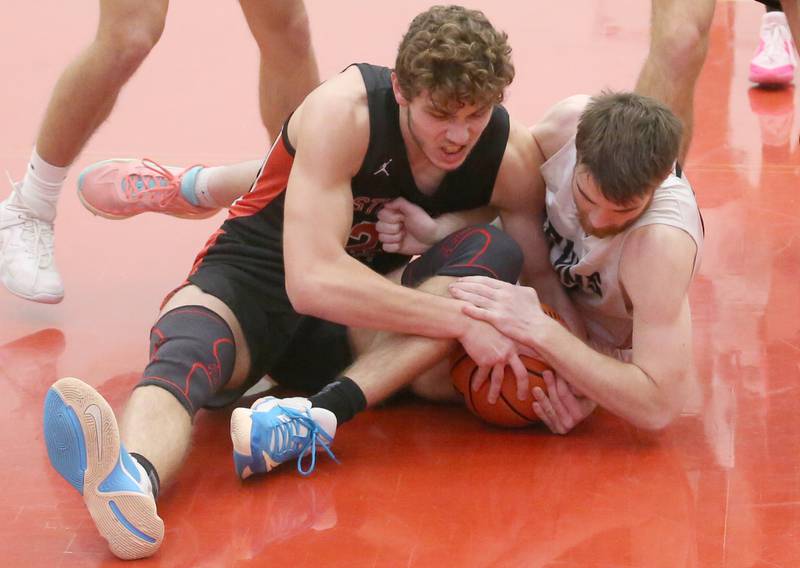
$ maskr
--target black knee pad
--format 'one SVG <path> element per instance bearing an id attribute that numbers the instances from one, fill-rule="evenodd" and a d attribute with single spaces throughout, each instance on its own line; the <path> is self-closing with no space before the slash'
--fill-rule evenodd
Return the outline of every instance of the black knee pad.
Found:
<path id="1" fill-rule="evenodd" d="M 459 277 L 477 275 L 486 276 L 515 284 L 521 273 L 523 257 L 520 247 L 512 238 L 498 228 L 488 224 L 464 228 L 450 235 L 435 245 L 408 265 L 402 275 L 402 285 L 410 287 L 415 287 L 434 275 Z"/>
<path id="2" fill-rule="evenodd" d="M 184 306 L 172 310 L 163 315 L 152 328 L 150 338 L 150 361 L 138 386 L 151 385 L 161 387 L 173 394 L 192 416 L 210 401 L 214 395 L 226 385 L 232 376 L 235 359 L 235 344 L 233 334 L 227 323 L 213 311 L 203 306 Z"/>

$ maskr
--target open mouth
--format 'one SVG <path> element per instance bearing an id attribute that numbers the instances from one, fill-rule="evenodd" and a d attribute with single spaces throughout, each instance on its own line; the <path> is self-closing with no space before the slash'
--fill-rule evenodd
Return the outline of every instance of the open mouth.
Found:
<path id="1" fill-rule="evenodd" d="M 445 146 L 440 148 L 441 153 L 445 161 L 450 162 L 454 162 L 462 159 L 466 149 L 466 146 Z"/>

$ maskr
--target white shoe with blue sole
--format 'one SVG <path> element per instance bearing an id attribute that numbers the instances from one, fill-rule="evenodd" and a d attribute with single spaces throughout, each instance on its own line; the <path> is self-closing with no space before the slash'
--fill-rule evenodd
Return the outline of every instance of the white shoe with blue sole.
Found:
<path id="1" fill-rule="evenodd" d="M 44 409 L 44 436 L 51 465 L 83 496 L 86 506 L 100 534 L 106 539 L 113 554 L 122 559 L 136 559 L 150 556 L 158 550 L 164 538 L 164 524 L 157 514 L 155 500 L 149 488 L 149 481 L 121 444 L 116 419 L 109 405 L 94 388 L 76 378 L 63 378 L 56 382 L 47 392 Z"/>

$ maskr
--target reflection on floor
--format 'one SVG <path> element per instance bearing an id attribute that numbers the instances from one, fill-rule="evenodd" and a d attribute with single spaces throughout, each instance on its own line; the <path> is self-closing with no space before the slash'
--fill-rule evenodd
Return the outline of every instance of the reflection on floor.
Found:
<path id="1" fill-rule="evenodd" d="M 188 466 L 159 504 L 168 528 L 164 547 L 144 565 L 183 566 L 279 565 L 335 567 L 451 566 L 664 567 L 792 567 L 800 565 L 800 420 L 797 405 L 800 376 L 800 218 L 795 90 L 762 91 L 747 84 L 747 64 L 755 46 L 761 11 L 757 3 L 720 2 L 713 26 L 711 52 L 698 88 L 694 145 L 686 168 L 704 212 L 708 239 L 702 270 L 692 290 L 698 382 L 683 417 L 661 435 L 641 432 L 600 411 L 570 436 L 556 437 L 537 429 L 518 432 L 485 427 L 459 406 L 439 407 L 404 396 L 357 418 L 337 435 L 336 450 L 341 466 L 322 458 L 313 477 L 301 478 L 291 466 L 243 484 L 234 477 L 228 433 L 229 412 L 200 415 Z M 0 486 L 7 487 L 0 501 L 0 555 L 8 566 L 86 566 L 114 562 L 73 490 L 48 467 L 40 429 L 44 391 L 61 375 L 75 375 L 93 384 L 120 410 L 146 359 L 147 332 L 162 294 L 182 279 L 199 247 L 220 220 L 185 222 L 152 216 L 116 223 L 89 217 L 69 191 L 63 196 L 57 228 L 57 257 L 66 281 L 67 299 L 59 306 L 32 305 L 0 290 Z M 92 161 L 113 156 L 152 156 L 169 163 L 223 163 L 262 155 L 265 145 L 256 104 L 256 52 L 235 3 L 195 8 L 194 3 L 175 3 L 162 42 L 124 93 L 111 119 L 91 142 L 73 172 Z M 577 11 L 569 3 L 550 0 L 523 5 L 509 1 L 475 3 L 511 35 L 518 75 L 507 103 L 513 115 L 530 125 L 553 102 L 572 93 L 631 87 L 647 48 L 648 4 L 586 0 Z M 60 70 L 94 32 L 96 5 L 47 1 L 14 6 L 16 26 L 3 34 L 0 61 L 6 80 L 0 96 L 0 159 L 13 175 L 20 175 L 50 89 Z M 428 4 L 416 0 L 384 5 L 377 14 L 355 1 L 307 1 L 323 76 L 359 59 L 389 64 L 406 22 Z M 354 23 L 368 22 L 351 43 L 340 28 Z"/>

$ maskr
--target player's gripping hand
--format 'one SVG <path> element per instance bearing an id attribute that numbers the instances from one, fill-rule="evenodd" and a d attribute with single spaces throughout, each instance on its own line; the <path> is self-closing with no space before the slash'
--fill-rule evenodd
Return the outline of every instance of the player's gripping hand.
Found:
<path id="1" fill-rule="evenodd" d="M 533 288 L 520 286 L 482 276 L 468 276 L 458 280 L 449 285 L 449 292 L 454 298 L 468 302 L 464 309 L 464 314 L 491 324 L 505 335 L 525 345 L 532 346 L 531 333 L 537 326 L 554 324 L 554 320 L 542 311 L 537 293 Z"/>
<path id="2" fill-rule="evenodd" d="M 438 241 L 437 222 L 426 211 L 403 198 L 398 198 L 384 204 L 378 213 L 378 222 L 376 226 L 379 238 L 386 252 L 410 255 L 422 254 Z"/>
<path id="3" fill-rule="evenodd" d="M 521 400 L 527 399 L 529 395 L 528 390 L 529 383 L 527 370 L 519 357 L 517 346 L 515 342 L 497 331 L 493 326 L 477 320 L 471 320 L 466 326 L 463 334 L 459 339 L 468 355 L 474 360 L 478 367 L 472 380 L 473 390 L 477 391 L 487 379 L 491 380 L 487 399 L 491 405 L 497 402 L 500 394 L 506 366 L 510 366 L 517 381 L 517 397 Z"/>
<path id="4" fill-rule="evenodd" d="M 547 388 L 546 392 L 539 387 L 534 387 L 533 392 L 534 399 L 533 408 L 534 412 L 553 433 L 565 435 L 592 413 L 597 406 L 595 402 L 583 396 L 560 377 L 551 371 L 544 371 L 543 376 Z"/>

